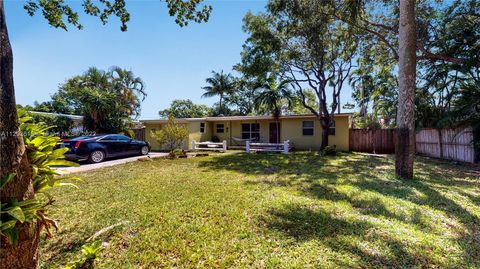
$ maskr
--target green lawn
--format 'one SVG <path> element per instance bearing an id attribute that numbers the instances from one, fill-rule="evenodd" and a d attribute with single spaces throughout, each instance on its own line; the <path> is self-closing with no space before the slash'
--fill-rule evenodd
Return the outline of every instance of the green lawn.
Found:
<path id="1" fill-rule="evenodd" d="M 59 221 L 60 228 L 53 238 L 43 243 L 41 250 L 43 268 L 56 268 L 77 257 L 86 239 L 102 228 L 126 220 L 130 223 L 112 230 L 101 238 L 108 243 L 98 263 L 99 268 L 221 267 L 258 268 L 383 268 L 387 267 L 448 268 L 480 268 L 480 175 L 476 167 L 451 164 L 418 157 L 415 170 L 416 181 L 400 181 L 393 176 L 393 160 L 386 157 L 374 157 L 357 154 L 345 154 L 335 157 L 321 157 L 313 153 L 295 153 L 289 155 L 273 154 L 231 154 L 185 159 L 130 163 L 81 174 L 80 189 L 64 188 L 55 190 L 56 203 L 51 209 L 51 216 Z"/>

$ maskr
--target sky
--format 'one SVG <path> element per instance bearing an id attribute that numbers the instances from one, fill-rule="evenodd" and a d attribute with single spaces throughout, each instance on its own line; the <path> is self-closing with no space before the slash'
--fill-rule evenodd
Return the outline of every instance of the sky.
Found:
<path id="1" fill-rule="evenodd" d="M 255 0 L 224 0 L 206 1 L 213 9 L 209 22 L 200 24 L 191 23 L 186 27 L 182 28 L 175 24 L 174 19 L 168 15 L 168 10 L 164 1 L 154 0 L 127 1 L 127 7 L 131 16 L 127 32 L 121 32 L 118 18 L 112 17 L 107 25 L 102 25 L 98 18 L 83 15 L 80 1 L 65 1 L 79 12 L 80 22 L 85 26 L 82 31 L 71 27 L 66 31 L 50 27 L 39 13 L 32 18 L 23 10 L 24 0 L 6 0 L 5 5 L 7 24 L 14 55 L 14 79 L 17 103 L 25 105 L 50 100 L 50 96 L 57 91 L 59 85 L 69 78 L 82 73 L 92 66 L 107 70 L 110 66 L 119 66 L 133 71 L 135 75 L 141 77 L 146 84 L 147 98 L 143 101 L 140 119 L 151 119 L 158 118 L 158 111 L 167 108 L 173 99 L 190 99 L 194 102 L 212 105 L 218 98 L 201 98 L 206 78 L 210 76 L 212 70 L 219 71 L 232 72 L 232 66 L 239 62 L 241 50 L 247 36 L 242 30 L 242 19 L 249 10 L 256 14 L 264 10 L 267 1 Z M 343 103 L 350 99 L 351 91 L 348 87 L 342 94 Z"/>

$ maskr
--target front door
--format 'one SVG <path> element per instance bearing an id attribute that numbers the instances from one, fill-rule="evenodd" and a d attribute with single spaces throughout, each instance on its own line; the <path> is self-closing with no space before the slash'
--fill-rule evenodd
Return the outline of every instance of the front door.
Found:
<path id="1" fill-rule="evenodd" d="M 269 125 L 269 142 L 272 143 L 281 143 L 279 142 L 280 132 L 280 123 L 275 122 L 271 122 Z"/>

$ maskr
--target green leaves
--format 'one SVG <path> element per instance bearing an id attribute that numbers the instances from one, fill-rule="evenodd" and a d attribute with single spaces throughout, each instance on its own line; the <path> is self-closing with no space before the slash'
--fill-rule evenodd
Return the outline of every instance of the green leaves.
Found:
<path id="1" fill-rule="evenodd" d="M 1 211 L 1 213 L 6 213 L 11 216 L 17 220 L 21 223 L 23 223 L 25 220 L 25 216 L 23 213 L 22 209 L 18 206 L 14 206 L 6 211 Z"/>
<path id="2" fill-rule="evenodd" d="M 35 194 L 41 193 L 46 195 L 52 201 L 51 196 L 44 192 L 52 187 L 61 186 L 76 186 L 71 183 L 62 181 L 69 179 L 77 179 L 73 177 L 67 178 L 59 178 L 57 171 L 51 166 L 77 166 L 79 164 L 64 160 L 64 155 L 68 149 L 62 148 L 55 149 L 60 140 L 59 137 L 49 135 L 45 132 L 52 128 L 42 123 L 34 124 L 28 123 L 31 119 L 25 111 L 19 110 L 18 114 L 20 123 L 20 128 L 23 134 L 28 153 L 28 159 L 32 169 L 32 178 Z M 47 219 L 44 211 L 46 205 L 41 203 L 36 197 L 28 200 L 20 201 L 16 199 L 11 199 L 7 201 L 2 200 L 0 211 L 0 235 L 4 236 L 11 244 L 15 245 L 18 240 L 18 232 L 16 228 L 17 223 L 30 223 L 36 220 L 40 223 L 41 227 L 45 227 L 49 235 L 48 228 L 53 225 L 56 227 L 54 222 Z M 0 189 L 15 178 L 16 173 L 10 173 L 0 180 Z"/>
<path id="3" fill-rule="evenodd" d="M 42 208 L 39 201 L 36 198 L 28 200 L 19 202 L 15 199 L 12 199 L 10 202 L 2 204 L 0 214 L 2 220 L 0 222 L 0 235 L 5 236 L 11 245 L 16 245 L 18 240 L 18 232 L 16 228 L 17 223 L 31 222 L 37 218 L 37 211 Z"/>
<path id="4" fill-rule="evenodd" d="M 52 104 L 67 108 L 77 114 L 84 116 L 84 126 L 88 129 L 101 133 L 117 133 L 125 131 L 128 127 L 128 122 L 140 114 L 140 104 L 146 95 L 144 83 L 140 77 L 136 77 L 132 71 L 113 66 L 108 70 L 103 70 L 92 67 L 82 74 L 71 78 L 66 81 L 52 97 Z"/>
<path id="5" fill-rule="evenodd" d="M 189 99 L 177 99 L 172 101 L 169 108 L 159 111 L 159 115 L 163 118 L 168 118 L 171 114 L 176 118 L 198 118 L 210 116 L 214 112 L 211 108 L 205 105 L 201 104 L 198 105 L 194 103 Z"/>
<path id="6" fill-rule="evenodd" d="M 0 190 L 9 182 L 16 176 L 16 173 L 10 173 L 8 174 L 2 178 L 0 180 Z"/>
<path id="7" fill-rule="evenodd" d="M 0 234 L 3 231 L 10 229 L 14 227 L 15 227 L 15 226 L 17 222 L 16 220 L 11 220 L 4 222 L 0 222 Z"/>
<path id="8" fill-rule="evenodd" d="M 80 165 L 77 163 L 65 160 L 59 159 L 54 159 L 45 162 L 44 165 L 49 167 L 52 166 L 66 166 L 77 167 Z"/>
<path id="9" fill-rule="evenodd" d="M 93 242 L 92 243 L 83 245 L 81 250 L 83 255 L 88 259 L 94 259 L 98 256 L 97 255 L 102 248 L 102 242 L 99 240 L 97 240 Z"/>
<path id="10" fill-rule="evenodd" d="M 88 244 L 83 245 L 81 250 L 82 254 L 81 258 L 72 262 L 69 262 L 66 267 L 62 268 L 65 269 L 89 268 L 91 267 L 87 266 L 88 265 L 92 265 L 92 264 L 98 257 L 99 252 L 103 249 L 101 240 L 97 240 L 93 242 Z"/>
<path id="11" fill-rule="evenodd" d="M 159 131 L 151 132 L 151 136 L 156 139 L 158 143 L 162 146 L 166 147 L 167 149 L 171 151 L 180 147 L 183 142 L 188 136 L 188 128 L 181 124 L 176 123 L 174 118 L 171 115 L 166 125 Z"/>
<path id="12" fill-rule="evenodd" d="M 18 230 L 17 230 L 14 225 L 12 228 L 9 228 L 4 230 L 0 230 L 0 234 L 7 238 L 8 241 L 11 245 L 16 246 L 18 242 Z"/>

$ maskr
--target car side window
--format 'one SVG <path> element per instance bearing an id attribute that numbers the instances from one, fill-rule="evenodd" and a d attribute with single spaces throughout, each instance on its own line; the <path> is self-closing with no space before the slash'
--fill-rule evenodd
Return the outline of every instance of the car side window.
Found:
<path id="1" fill-rule="evenodd" d="M 122 135 L 109 135 L 100 139 L 99 141 L 110 141 L 108 142 L 117 141 L 128 141 L 131 139 L 126 136 Z"/>
<path id="2" fill-rule="evenodd" d="M 130 138 L 124 135 L 116 135 L 116 140 L 123 141 L 129 141 L 130 139 Z"/>

